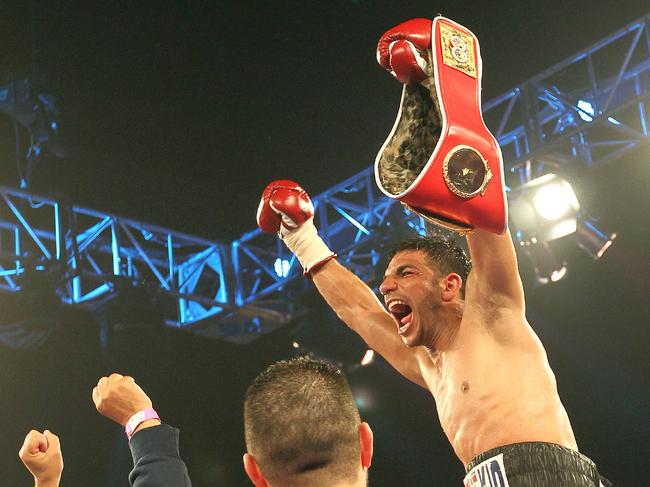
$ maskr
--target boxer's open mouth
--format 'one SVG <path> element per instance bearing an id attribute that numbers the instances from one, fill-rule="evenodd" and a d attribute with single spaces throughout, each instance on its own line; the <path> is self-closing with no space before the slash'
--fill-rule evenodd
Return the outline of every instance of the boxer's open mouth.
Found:
<path id="1" fill-rule="evenodd" d="M 399 299 L 395 299 L 388 302 L 387 305 L 389 311 L 391 315 L 395 318 L 398 323 L 398 327 L 401 331 L 403 327 L 407 325 L 411 322 L 412 318 L 412 308 L 407 303 Z"/>

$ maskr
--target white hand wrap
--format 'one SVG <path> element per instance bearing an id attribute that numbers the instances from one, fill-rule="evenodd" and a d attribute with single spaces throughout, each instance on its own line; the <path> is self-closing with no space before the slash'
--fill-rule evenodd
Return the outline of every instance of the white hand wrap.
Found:
<path id="1" fill-rule="evenodd" d="M 280 227 L 279 235 L 289 249 L 298 259 L 304 270 L 304 274 L 309 275 L 316 268 L 336 256 L 327 246 L 319 236 L 311 218 L 297 228 L 292 230 L 288 229 L 284 226 Z"/>

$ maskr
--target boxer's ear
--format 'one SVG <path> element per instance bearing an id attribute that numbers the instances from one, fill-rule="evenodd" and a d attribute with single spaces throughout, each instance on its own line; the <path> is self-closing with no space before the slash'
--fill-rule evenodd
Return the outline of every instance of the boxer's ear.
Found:
<path id="1" fill-rule="evenodd" d="M 360 424 L 359 429 L 360 452 L 361 454 L 361 466 L 366 469 L 370 468 L 372 459 L 373 451 L 373 433 L 370 427 L 367 423 L 364 422 Z"/>
<path id="2" fill-rule="evenodd" d="M 249 478 L 253 484 L 257 487 L 268 487 L 267 482 L 263 475 L 259 466 L 254 458 L 250 453 L 245 453 L 243 457 L 244 468 Z"/>
<path id="3" fill-rule="evenodd" d="M 442 301 L 448 302 L 452 300 L 461 295 L 461 289 L 463 285 L 463 281 L 459 274 L 455 273 L 450 273 L 445 276 L 442 281 L 441 286 L 441 297 Z"/>

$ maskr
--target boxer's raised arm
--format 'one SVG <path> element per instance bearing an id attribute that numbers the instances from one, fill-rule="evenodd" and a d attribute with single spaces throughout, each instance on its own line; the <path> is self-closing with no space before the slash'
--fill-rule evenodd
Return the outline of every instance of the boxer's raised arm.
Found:
<path id="1" fill-rule="evenodd" d="M 523 287 L 519 274 L 514 246 L 509 232 L 499 235 L 486 231 L 476 230 L 466 236 L 472 262 L 473 284 L 479 293 L 487 297 L 498 306 L 506 307 L 516 311 L 523 311 L 525 306 Z"/>
<path id="2" fill-rule="evenodd" d="M 428 388 L 420 372 L 419 360 L 425 352 L 419 349 L 408 349 L 397 333 L 395 321 L 385 309 L 371 289 L 361 280 L 333 258 L 313 274 L 313 280 L 320 293 L 341 320 L 362 337 L 369 347 L 381 354 L 396 370 L 410 380 L 423 387 Z"/>
<path id="3" fill-rule="evenodd" d="M 313 206 L 306 192 L 297 183 L 287 180 L 279 180 L 271 183 L 264 189 L 257 214 L 257 223 L 262 230 L 268 232 L 276 232 L 298 259 L 307 275 L 311 275 L 320 293 L 341 319 L 364 339 L 368 345 L 384 357 L 403 375 L 421 386 L 426 387 L 420 373 L 419 358 L 424 351 L 408 349 L 398 335 L 394 321 L 368 286 L 334 259 L 335 255 L 320 238 L 313 223 Z"/>

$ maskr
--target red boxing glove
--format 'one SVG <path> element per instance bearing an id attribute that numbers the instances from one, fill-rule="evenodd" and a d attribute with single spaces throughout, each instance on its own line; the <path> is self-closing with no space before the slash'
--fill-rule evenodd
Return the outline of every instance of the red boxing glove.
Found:
<path id="1" fill-rule="evenodd" d="M 257 211 L 257 222 L 260 229 L 265 232 L 272 233 L 281 231 L 281 226 L 288 230 L 294 230 L 314 216 L 314 208 L 306 191 L 295 182 L 290 180 L 277 180 L 268 184 L 264 190 Z"/>
<path id="2" fill-rule="evenodd" d="M 429 56 L 426 51 L 431 49 L 432 41 L 432 20 L 420 18 L 416 18 L 402 23 L 384 33 L 379 40 L 376 53 L 379 64 L 387 70 L 401 82 L 405 84 L 412 82 L 422 82 L 431 75 L 431 66 L 429 62 Z"/>
<path id="3" fill-rule="evenodd" d="M 335 256 L 319 236 L 313 222 L 314 208 L 308 194 L 296 182 L 289 180 L 277 180 L 268 184 L 263 192 L 257 213 L 257 222 L 260 229 L 265 232 L 277 232 L 288 248 L 298 259 L 303 267 L 306 276 Z"/>

